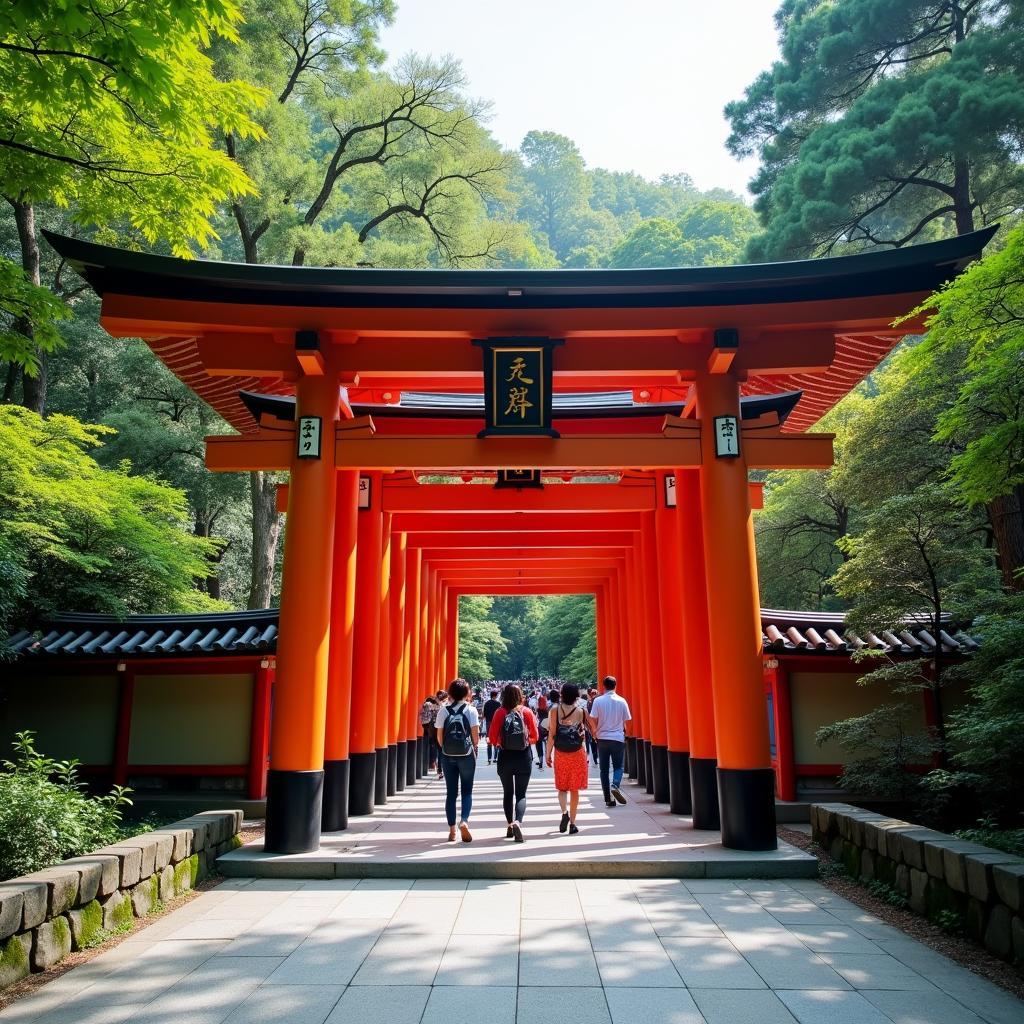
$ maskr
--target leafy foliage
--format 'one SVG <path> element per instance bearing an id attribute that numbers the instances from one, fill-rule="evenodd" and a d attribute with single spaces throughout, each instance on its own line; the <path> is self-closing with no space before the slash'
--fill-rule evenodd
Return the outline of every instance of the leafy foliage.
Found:
<path id="1" fill-rule="evenodd" d="M 57 761 L 44 756 L 35 749 L 35 737 L 31 731 L 17 732 L 14 743 L 15 759 L 0 763 L 0 881 L 45 868 L 69 857 L 78 856 L 122 838 L 121 821 L 122 808 L 131 804 L 126 788 L 116 787 L 105 797 L 88 797 L 77 779 L 77 760 Z"/>
<path id="2" fill-rule="evenodd" d="M 501 634 L 500 628 L 489 616 L 494 599 L 486 596 L 464 595 L 459 600 L 459 642 L 458 657 L 459 673 L 462 678 L 472 682 L 484 681 L 493 678 L 492 659 L 504 653 L 508 647 L 508 642 Z"/>
<path id="3" fill-rule="evenodd" d="M 1024 111 L 1024 73 L 1020 49 L 1020 9 L 1009 0 L 917 0 L 896 4 L 883 0 L 785 0 L 776 15 L 782 58 L 750 84 L 744 98 L 725 108 L 733 130 L 728 143 L 735 155 L 759 154 L 763 163 L 751 186 L 766 230 L 751 243 L 750 254 L 757 260 L 827 253 L 839 246 L 901 245 L 952 228 L 958 232 L 971 230 L 977 217 L 988 223 L 1020 208 L 1024 186 L 1019 160 L 1021 115 Z"/>
<path id="4" fill-rule="evenodd" d="M 205 560 L 211 550 L 210 542 L 186 533 L 187 513 L 184 494 L 151 478 L 131 475 L 126 465 L 104 470 L 88 453 L 113 432 L 110 428 L 84 425 L 70 416 L 56 415 L 44 419 L 18 406 L 0 406 L 0 547 L 13 566 L 14 579 L 23 580 L 22 595 L 8 611 L 25 622 L 61 608 L 119 614 L 165 610 L 197 610 L 220 607 L 195 589 L 194 579 L 205 573 Z"/>

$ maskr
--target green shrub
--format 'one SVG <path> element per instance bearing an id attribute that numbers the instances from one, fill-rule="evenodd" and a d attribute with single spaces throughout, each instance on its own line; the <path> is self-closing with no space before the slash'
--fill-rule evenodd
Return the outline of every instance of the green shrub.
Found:
<path id="1" fill-rule="evenodd" d="M 1017 856 L 1024 857 L 1024 829 L 998 829 L 991 820 L 983 820 L 978 822 L 978 827 L 960 830 L 954 833 L 958 839 L 973 842 Z"/>
<path id="2" fill-rule="evenodd" d="M 909 905 L 905 896 L 891 885 L 883 881 L 877 879 L 867 883 L 866 887 L 872 895 L 899 909 L 907 909 Z"/>
<path id="3" fill-rule="evenodd" d="M 109 795 L 93 798 L 84 793 L 77 777 L 78 761 L 57 761 L 43 756 L 35 748 L 33 731 L 16 733 L 14 760 L 0 762 L 0 881 L 47 867 L 69 857 L 81 855 L 121 839 L 121 808 L 131 803 L 124 787 L 115 787 Z"/>

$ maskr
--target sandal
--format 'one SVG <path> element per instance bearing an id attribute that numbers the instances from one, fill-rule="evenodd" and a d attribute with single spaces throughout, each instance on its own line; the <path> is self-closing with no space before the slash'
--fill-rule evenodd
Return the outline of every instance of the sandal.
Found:
<path id="1" fill-rule="evenodd" d="M 460 823 L 459 828 L 462 840 L 464 843 L 468 843 L 472 841 L 472 837 L 467 823 L 464 821 Z M 454 838 L 454 829 L 453 831 L 453 840 Z"/>
<path id="2" fill-rule="evenodd" d="M 456 838 L 456 827 L 451 825 L 448 837 L 448 842 L 454 842 Z"/>

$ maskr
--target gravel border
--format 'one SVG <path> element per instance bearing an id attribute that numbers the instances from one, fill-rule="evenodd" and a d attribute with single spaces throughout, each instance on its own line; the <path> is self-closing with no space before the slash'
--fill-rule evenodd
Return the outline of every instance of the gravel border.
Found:
<path id="1" fill-rule="evenodd" d="M 816 857 L 824 872 L 818 880 L 821 885 L 958 964 L 1024 1000 L 1024 969 L 997 958 L 966 936 L 949 933 L 913 911 L 894 907 L 882 899 L 871 894 L 864 885 L 844 874 L 833 874 L 829 869 L 839 865 L 806 834 L 778 825 L 777 832 L 780 839 Z"/>

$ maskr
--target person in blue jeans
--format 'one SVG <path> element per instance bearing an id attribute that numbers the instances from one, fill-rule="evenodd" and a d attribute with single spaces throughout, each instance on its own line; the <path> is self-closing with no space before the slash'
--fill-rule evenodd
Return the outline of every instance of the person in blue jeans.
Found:
<path id="1" fill-rule="evenodd" d="M 631 713 L 627 702 L 616 693 L 617 681 L 614 676 L 606 676 L 602 682 L 603 693 L 593 701 L 588 719 L 590 727 L 597 740 L 600 778 L 606 807 L 614 807 L 618 803 L 624 804 L 628 801 L 620 789 L 623 773 L 625 742 L 625 723 L 631 720 Z"/>
<path id="2" fill-rule="evenodd" d="M 468 824 L 472 807 L 472 795 L 479 741 L 479 715 L 476 708 L 467 702 L 469 687 L 465 681 L 458 679 L 451 682 L 448 688 L 449 704 L 439 710 L 435 723 L 439 754 L 439 761 L 446 783 L 446 797 L 445 810 L 449 831 L 448 842 L 454 842 L 456 838 L 456 800 L 461 797 L 460 815 L 458 828 L 463 842 L 468 843 L 473 840 Z M 460 734 L 464 736 L 463 752 L 446 752 L 446 748 L 452 745 L 446 742 L 446 725 L 451 718 L 459 720 Z"/>

